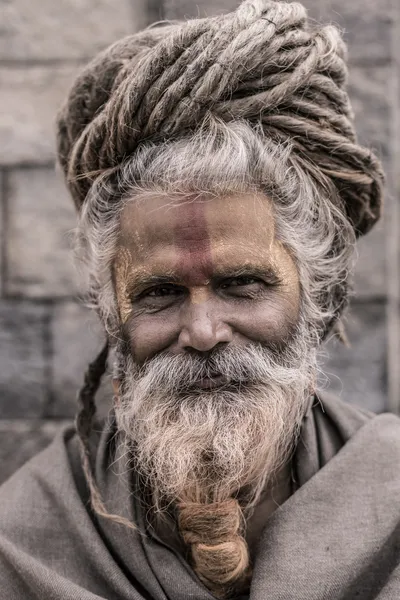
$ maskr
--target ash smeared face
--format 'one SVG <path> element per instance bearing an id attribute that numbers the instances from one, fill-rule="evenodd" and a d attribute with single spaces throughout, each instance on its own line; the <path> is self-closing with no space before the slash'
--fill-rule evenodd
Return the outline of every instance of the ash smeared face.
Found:
<path id="1" fill-rule="evenodd" d="M 118 253 L 114 266 L 114 277 L 119 309 L 125 338 L 129 343 L 132 355 L 137 363 L 141 364 L 158 353 L 165 351 L 175 354 L 191 351 L 208 352 L 218 345 L 245 345 L 251 342 L 280 345 L 285 342 L 298 320 L 300 301 L 300 287 L 296 267 L 291 256 L 276 237 L 272 203 L 267 197 L 250 195 L 202 199 L 171 201 L 165 198 L 154 197 L 142 202 L 133 201 L 127 204 L 121 216 L 121 233 Z"/>

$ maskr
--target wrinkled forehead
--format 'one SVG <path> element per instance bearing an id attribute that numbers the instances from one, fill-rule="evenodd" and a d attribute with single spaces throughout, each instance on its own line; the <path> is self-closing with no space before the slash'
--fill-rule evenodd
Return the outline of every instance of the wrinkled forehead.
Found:
<path id="1" fill-rule="evenodd" d="M 161 249 L 165 252 L 169 248 L 180 250 L 204 251 L 208 248 L 224 247 L 225 251 L 245 248 L 249 254 L 258 253 L 270 248 L 275 238 L 275 225 L 272 201 L 264 195 L 245 195 L 205 198 L 170 199 L 166 197 L 150 197 L 143 200 L 134 199 L 127 202 L 121 214 L 120 245 L 130 249 L 133 258 L 139 261 Z"/>

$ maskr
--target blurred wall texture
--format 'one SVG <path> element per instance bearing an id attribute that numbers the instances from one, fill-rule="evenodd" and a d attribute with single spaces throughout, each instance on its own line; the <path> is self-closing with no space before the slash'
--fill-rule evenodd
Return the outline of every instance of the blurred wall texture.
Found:
<path id="1" fill-rule="evenodd" d="M 157 20 L 210 15 L 229 11 L 238 5 L 238 0 L 96 0 L 6 0 L 2 5 L 0 40 L 0 164 L 1 170 L 0 239 L 0 480 L 5 478 L 35 452 L 48 443 L 59 427 L 75 414 L 75 397 L 87 363 L 101 346 L 100 330 L 95 318 L 75 301 L 76 285 L 70 250 L 70 233 L 76 223 L 73 205 L 54 166 L 54 115 L 76 73 L 91 57 L 108 44 Z M 311 16 L 319 20 L 336 23 L 345 30 L 350 60 L 350 91 L 361 141 L 373 147 L 383 160 L 388 176 L 385 218 L 359 245 L 360 256 L 355 278 L 356 295 L 353 299 L 347 327 L 351 348 L 330 344 L 322 356 L 323 368 L 330 379 L 330 387 L 349 402 L 359 404 L 378 412 L 400 409 L 399 368 L 399 181 L 396 168 L 399 157 L 399 105 L 400 3 L 396 0 L 304 0 Z M 111 387 L 108 381 L 102 395 L 111 402 Z"/>

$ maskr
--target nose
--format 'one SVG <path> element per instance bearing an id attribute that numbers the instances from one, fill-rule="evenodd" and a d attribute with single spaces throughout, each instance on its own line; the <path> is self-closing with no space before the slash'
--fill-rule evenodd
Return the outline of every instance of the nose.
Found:
<path id="1" fill-rule="evenodd" d="M 211 305 L 211 301 L 199 304 L 191 304 L 184 313 L 182 320 L 182 325 L 178 341 L 179 350 L 192 349 L 202 352 L 210 351 L 218 344 L 231 342 L 233 338 L 233 333 L 230 325 L 225 322 L 222 316 L 215 311 Z"/>

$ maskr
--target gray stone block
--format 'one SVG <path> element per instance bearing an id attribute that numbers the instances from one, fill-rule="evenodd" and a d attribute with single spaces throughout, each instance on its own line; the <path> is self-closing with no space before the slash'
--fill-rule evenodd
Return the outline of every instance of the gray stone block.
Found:
<path id="1" fill-rule="evenodd" d="M 9 220 L 7 232 L 8 275 L 7 288 L 8 293 L 34 297 L 53 297 L 75 294 L 77 276 L 73 265 L 71 233 L 76 224 L 75 212 L 72 201 L 68 195 L 60 174 L 51 169 L 15 169 L 10 174 Z"/>
<path id="2" fill-rule="evenodd" d="M 310 18 L 319 23 L 324 24 L 330 21 L 332 17 L 327 9 L 326 4 L 326 0 L 301 0 L 301 4 L 303 4 L 307 10 L 307 13 Z"/>
<path id="3" fill-rule="evenodd" d="M 350 68 L 349 85 L 349 92 L 355 116 L 356 127 L 360 143 L 373 150 L 383 161 L 384 168 L 388 170 L 390 164 L 391 128 L 391 113 L 390 98 L 391 72 L 389 67 L 364 67 L 354 66 Z M 386 292 L 387 273 L 386 264 L 386 219 L 382 218 L 372 231 L 357 243 L 359 258 L 356 265 L 354 282 L 356 295 L 361 298 L 385 296 Z"/>
<path id="4" fill-rule="evenodd" d="M 49 416 L 58 418 L 73 417 L 77 411 L 78 406 L 76 400 L 77 393 L 83 383 L 84 375 L 88 365 L 96 356 L 101 349 L 105 339 L 102 328 L 97 317 L 94 312 L 79 304 L 71 302 L 58 304 L 54 309 L 53 328 L 53 362 L 52 403 L 48 411 Z M 96 397 L 96 401 L 100 414 L 104 414 L 111 406 L 112 392 L 110 377 L 104 377 L 103 383 Z"/>
<path id="5" fill-rule="evenodd" d="M 393 23 L 393 0 L 384 0 L 379 3 L 373 0 L 355 0 L 351 2 L 344 0 L 303 0 L 302 3 L 307 9 L 310 17 L 324 24 L 332 23 L 339 26 L 349 47 L 349 57 L 351 62 L 362 62 L 368 64 L 387 62 L 391 59 L 391 38 Z M 165 7 L 166 18 L 175 19 L 212 16 L 232 11 L 241 3 L 236 0 L 220 0 L 216 2 L 212 0 L 205 0 L 195 3 L 190 0 L 166 0 Z"/>
<path id="6" fill-rule="evenodd" d="M 312 0 L 316 3 L 320 3 L 323 7 L 323 21 L 338 25 L 344 32 L 344 38 L 348 45 L 350 62 L 370 65 L 376 63 L 390 62 L 392 55 L 391 41 L 394 24 L 394 0 L 382 0 L 378 2 L 374 0 Z"/>
<path id="7" fill-rule="evenodd" d="M 11 67 L 0 67 L 0 137 L 2 141 L 0 148 L 0 164 L 7 165 L 26 162 L 43 164 L 53 160 L 55 153 L 55 129 L 54 125 L 56 112 L 62 103 L 71 84 L 78 71 L 78 66 L 61 66 Z"/>
<path id="8" fill-rule="evenodd" d="M 380 297 L 384 298 L 387 294 L 387 275 L 385 222 L 383 217 L 375 226 L 373 230 L 365 236 L 359 239 L 357 243 L 357 260 L 353 278 L 354 294 L 356 299 L 372 298 Z"/>
<path id="9" fill-rule="evenodd" d="M 8 301 L 2 300 L 0 304 L 0 412 L 1 418 L 25 418 L 40 417 L 47 398 L 45 330 L 46 306 L 19 301 Z"/>
<path id="10" fill-rule="evenodd" d="M 49 0 L 34 1 L 30 0 L 15 0 L 2 4 L 2 34 L 0 40 L 0 52 L 3 58 L 20 60 L 72 59 L 89 57 L 119 38 L 129 34 L 142 23 L 143 2 L 137 0 L 133 3 L 129 0 L 119 0 L 117 4 L 111 0 L 81 0 L 77 2 L 70 0 L 60 0 L 56 2 Z"/>
<path id="11" fill-rule="evenodd" d="M 393 74 L 391 66 L 371 67 L 349 66 L 349 83 L 348 90 L 355 116 L 355 123 L 360 143 L 373 149 L 378 156 L 386 160 L 390 154 L 390 142 L 392 131 L 391 113 L 392 81 Z"/>
<path id="12" fill-rule="evenodd" d="M 59 422 L 51 421 L 34 421 L 15 419 L 17 420 L 0 420 L 0 484 L 13 474 L 18 468 L 48 445 L 59 431 L 70 423 L 66 421 Z"/>
<path id="13" fill-rule="evenodd" d="M 382 303 L 353 303 L 345 325 L 351 347 L 347 348 L 336 340 L 328 342 L 320 352 L 321 368 L 329 382 L 328 389 L 334 391 L 347 402 L 358 405 L 378 413 L 387 410 L 386 335 L 386 306 Z"/>

